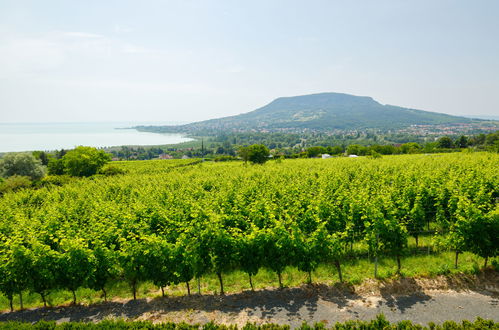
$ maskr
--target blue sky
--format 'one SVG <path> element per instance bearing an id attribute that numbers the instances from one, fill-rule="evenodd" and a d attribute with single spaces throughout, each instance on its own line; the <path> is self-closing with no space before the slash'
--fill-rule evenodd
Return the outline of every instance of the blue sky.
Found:
<path id="1" fill-rule="evenodd" d="M 0 8 L 0 122 L 109 121 L 162 121 L 187 122 L 247 112 L 264 105 L 277 97 L 332 91 L 371 96 L 382 103 L 453 114 L 472 115 L 499 115 L 499 1 L 396 0 L 390 1 L 190 1 L 91 1 L 43 1 L 1 0 Z"/>

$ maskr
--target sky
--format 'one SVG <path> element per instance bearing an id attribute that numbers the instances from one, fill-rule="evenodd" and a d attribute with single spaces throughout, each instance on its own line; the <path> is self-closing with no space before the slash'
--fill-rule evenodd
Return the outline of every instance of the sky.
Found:
<path id="1" fill-rule="evenodd" d="M 131 1 L 73 0 L 0 0 L 0 122 L 77 122 L 81 121 L 190 122 L 248 112 L 264 105 L 279 97 L 325 92 L 339 92 L 372 97 L 381 103 L 459 115 L 499 115 L 499 0 L 416 0 L 300 1 L 254 0 L 250 1 L 228 0 Z"/>

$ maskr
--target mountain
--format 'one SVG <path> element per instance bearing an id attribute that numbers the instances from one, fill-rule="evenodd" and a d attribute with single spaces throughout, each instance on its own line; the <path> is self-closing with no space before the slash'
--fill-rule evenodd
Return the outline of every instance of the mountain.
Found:
<path id="1" fill-rule="evenodd" d="M 322 93 L 299 96 L 278 98 L 263 107 L 250 112 L 238 115 L 177 126 L 135 127 L 142 130 L 169 132 L 184 132 L 192 133 L 234 130 L 240 131 L 253 130 L 286 131 L 298 131 L 309 130 L 318 131 L 364 129 L 388 129 L 403 128 L 415 124 L 433 125 L 467 123 L 476 122 L 476 120 L 444 114 L 381 104 L 370 97 L 364 97 L 338 93 Z"/>

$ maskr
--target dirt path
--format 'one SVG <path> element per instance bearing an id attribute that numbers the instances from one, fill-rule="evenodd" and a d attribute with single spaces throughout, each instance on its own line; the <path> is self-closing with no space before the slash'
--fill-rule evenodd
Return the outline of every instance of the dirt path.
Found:
<path id="1" fill-rule="evenodd" d="M 421 324 L 431 322 L 440 323 L 446 320 L 473 320 L 478 316 L 499 321 L 499 296 L 486 293 L 468 292 L 437 292 L 433 294 L 418 293 L 401 296 L 376 296 L 362 297 L 355 295 L 333 296 L 329 297 L 299 288 L 280 291 L 262 291 L 254 293 L 245 293 L 223 297 L 189 297 L 130 301 L 125 303 L 111 302 L 87 306 L 74 306 L 20 311 L 0 314 L 0 321 L 19 320 L 32 322 L 42 319 L 60 322 L 75 321 L 97 321 L 110 318 L 120 318 L 159 321 L 185 321 L 191 323 L 205 323 L 211 321 L 219 323 L 243 325 L 247 322 L 288 324 L 294 327 L 305 321 L 309 323 L 321 321 L 328 324 L 353 319 L 368 320 L 383 312 L 389 321 L 411 320 Z"/>
<path id="2" fill-rule="evenodd" d="M 295 327 L 303 323 L 323 322 L 329 325 L 352 319 L 369 320 L 382 313 L 391 321 L 410 320 L 417 323 L 426 325 L 430 322 L 441 323 L 446 320 L 473 320 L 477 317 L 499 321 L 499 284 L 497 272 L 477 277 L 455 277 L 451 279 L 445 277 L 430 279 L 401 279 L 388 283 L 368 282 L 358 287 L 331 287 L 324 285 L 311 285 L 280 290 L 265 290 L 232 294 L 222 297 L 213 295 L 184 297 L 171 297 L 132 301 L 115 301 L 87 306 L 68 306 L 49 308 L 41 308 L 0 314 L 0 321 L 15 320 L 34 322 L 42 319 L 60 322 L 77 321 L 97 322 L 104 319 L 117 318 L 158 322 L 172 321 L 176 322 L 203 323 L 214 321 L 218 323 L 243 325 L 248 322 L 288 324 Z"/>

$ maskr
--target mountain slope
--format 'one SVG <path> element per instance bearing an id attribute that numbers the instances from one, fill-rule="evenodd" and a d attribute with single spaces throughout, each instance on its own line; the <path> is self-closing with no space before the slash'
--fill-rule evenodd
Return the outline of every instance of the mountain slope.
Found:
<path id="1" fill-rule="evenodd" d="M 229 130 L 284 130 L 288 131 L 299 130 L 317 130 L 324 131 L 338 129 L 344 130 L 373 128 L 382 129 L 402 128 L 415 124 L 423 124 L 432 125 L 441 124 L 472 123 L 472 119 L 431 112 L 381 104 L 369 97 L 362 97 L 338 93 L 323 93 L 300 96 L 288 97 L 282 97 L 275 100 L 263 107 L 250 112 L 239 115 L 204 121 L 178 126 L 165 126 L 163 131 L 190 132 Z"/>

